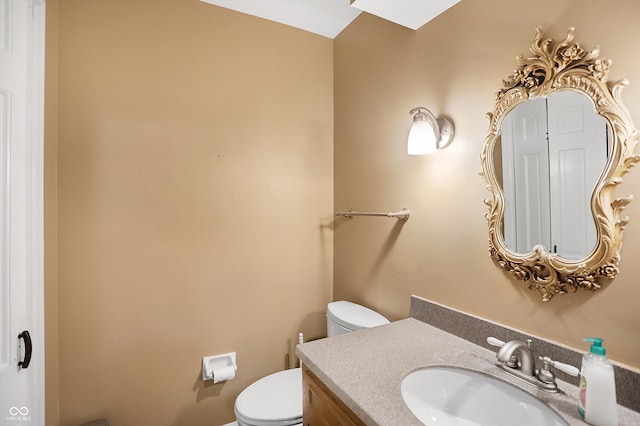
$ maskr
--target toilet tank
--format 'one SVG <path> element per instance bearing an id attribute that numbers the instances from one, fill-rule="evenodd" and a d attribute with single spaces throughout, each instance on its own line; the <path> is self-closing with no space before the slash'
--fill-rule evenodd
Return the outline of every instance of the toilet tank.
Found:
<path id="1" fill-rule="evenodd" d="M 377 312 L 358 304 L 346 301 L 337 301 L 328 304 L 327 311 L 327 332 L 329 337 L 362 329 L 388 324 L 389 320 Z"/>

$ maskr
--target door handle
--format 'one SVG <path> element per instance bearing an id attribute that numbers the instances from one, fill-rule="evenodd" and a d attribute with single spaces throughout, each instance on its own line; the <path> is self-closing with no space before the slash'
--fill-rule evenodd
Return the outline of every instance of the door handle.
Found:
<path id="1" fill-rule="evenodd" d="M 25 346 L 25 353 L 23 361 L 18 362 L 18 366 L 25 369 L 29 366 L 31 358 L 32 352 L 32 343 L 29 332 L 25 330 L 18 335 L 18 339 L 23 339 Z"/>

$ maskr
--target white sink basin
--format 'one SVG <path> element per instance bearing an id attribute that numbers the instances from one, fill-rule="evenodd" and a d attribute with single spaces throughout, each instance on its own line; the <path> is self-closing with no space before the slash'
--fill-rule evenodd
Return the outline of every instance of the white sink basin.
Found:
<path id="1" fill-rule="evenodd" d="M 564 426 L 569 424 L 546 404 L 533 396 L 512 385 L 480 372 L 453 367 L 430 367 L 412 372 L 403 379 L 401 386 L 402 396 L 407 406 L 418 419 L 426 425 L 437 425 L 466 426 L 475 425 L 498 426 L 506 425 L 529 426 Z"/>

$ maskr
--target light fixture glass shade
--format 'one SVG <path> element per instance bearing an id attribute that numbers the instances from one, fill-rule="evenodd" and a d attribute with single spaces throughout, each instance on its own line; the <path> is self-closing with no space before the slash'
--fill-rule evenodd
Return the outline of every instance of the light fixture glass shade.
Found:
<path id="1" fill-rule="evenodd" d="M 414 120 L 408 136 L 408 155 L 423 155 L 435 153 L 437 149 L 437 138 L 435 132 L 435 130 L 430 122 L 426 120 Z"/>

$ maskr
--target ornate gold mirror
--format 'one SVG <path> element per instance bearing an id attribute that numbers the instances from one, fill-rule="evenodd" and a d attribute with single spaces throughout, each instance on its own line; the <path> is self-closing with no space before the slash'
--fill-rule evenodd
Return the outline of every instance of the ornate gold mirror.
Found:
<path id="1" fill-rule="evenodd" d="M 488 114 L 489 130 L 481 153 L 482 175 L 487 182 L 491 197 L 484 200 L 490 211 L 486 216 L 489 227 L 489 253 L 500 268 L 528 284 L 529 288 L 540 292 L 545 302 L 556 295 L 579 290 L 598 290 L 605 280 L 614 278 L 618 272 L 623 229 L 629 220 L 621 212 L 633 197 L 614 198 L 613 191 L 623 177 L 640 159 L 635 153 L 638 137 L 629 113 L 621 99 L 622 89 L 628 84 L 626 80 L 613 83 L 607 82 L 611 60 L 599 59 L 599 47 L 589 53 L 573 42 L 574 29 L 570 27 L 566 39 L 556 44 L 552 39 L 543 39 L 542 30 L 539 26 L 530 48 L 533 57 L 516 57 L 518 67 L 497 93 L 494 111 Z"/>

